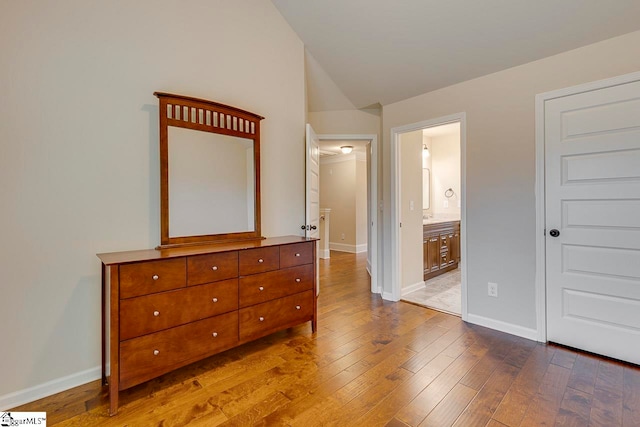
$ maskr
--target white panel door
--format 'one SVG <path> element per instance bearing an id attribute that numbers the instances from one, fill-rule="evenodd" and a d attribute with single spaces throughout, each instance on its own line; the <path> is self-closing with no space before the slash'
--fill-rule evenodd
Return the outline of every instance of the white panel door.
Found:
<path id="1" fill-rule="evenodd" d="M 553 99 L 545 101 L 545 165 L 547 338 L 551 341 L 638 364 L 640 360 L 640 81 L 628 83 Z"/>
<path id="2" fill-rule="evenodd" d="M 311 238 L 319 238 L 320 219 L 319 206 L 319 201 L 320 197 L 319 192 L 319 139 L 310 124 L 306 124 L 306 191 L 305 198 L 306 202 L 305 211 L 305 223 L 304 227 L 306 237 Z M 316 273 L 317 293 L 319 294 L 319 269 L 316 269 Z M 316 265 L 319 260 L 318 242 L 316 242 Z"/>

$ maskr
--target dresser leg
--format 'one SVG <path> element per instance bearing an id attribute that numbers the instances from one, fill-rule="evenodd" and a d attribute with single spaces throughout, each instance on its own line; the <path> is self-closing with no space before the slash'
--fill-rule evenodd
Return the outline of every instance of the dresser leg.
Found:
<path id="1" fill-rule="evenodd" d="M 102 386 L 107 385 L 106 366 L 106 319 L 106 268 L 104 264 L 105 263 L 101 263 L 101 270 L 102 268 L 101 277 L 101 322 L 102 320 L 101 339 L 102 363 Z"/>
<path id="2" fill-rule="evenodd" d="M 110 404 L 109 413 L 110 416 L 113 416 L 117 414 L 119 401 L 119 393 L 117 389 L 114 390 L 114 386 L 113 388 L 111 382 L 109 389 Z"/>

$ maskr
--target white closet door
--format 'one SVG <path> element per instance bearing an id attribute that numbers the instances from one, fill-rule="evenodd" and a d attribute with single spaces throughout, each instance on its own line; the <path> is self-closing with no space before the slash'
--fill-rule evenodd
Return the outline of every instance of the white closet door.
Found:
<path id="1" fill-rule="evenodd" d="M 545 101 L 545 165 L 547 338 L 551 341 L 638 364 L 640 360 L 640 82 L 636 81 Z"/>

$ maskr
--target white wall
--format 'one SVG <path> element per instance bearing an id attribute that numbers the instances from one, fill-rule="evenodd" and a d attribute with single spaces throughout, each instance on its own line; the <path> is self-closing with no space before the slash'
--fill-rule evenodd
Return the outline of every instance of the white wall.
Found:
<path id="1" fill-rule="evenodd" d="M 431 188 L 432 192 L 431 196 L 432 204 L 430 211 L 436 216 L 460 216 L 460 207 L 458 207 L 461 192 L 460 179 L 461 174 L 460 167 L 460 135 L 458 134 L 445 135 L 432 137 L 430 142 L 431 162 Z M 445 197 L 445 192 L 451 188 L 455 194 L 449 198 Z M 448 201 L 448 207 L 445 207 L 445 201 Z"/>
<path id="2" fill-rule="evenodd" d="M 297 234 L 304 219 L 304 45 L 269 1 L 192 0 L 188 3 L 162 0 L 84 2 L 79 0 L 3 2 L 0 18 L 0 186 L 2 236 L 0 280 L 1 286 L 0 335 L 4 344 L 0 369 L 0 408 L 27 396 L 20 391 L 54 380 L 49 391 L 97 378 L 100 364 L 100 265 L 95 253 L 155 247 L 159 242 L 158 103 L 152 92 L 163 91 L 194 96 L 229 104 L 266 116 L 262 126 L 262 229 L 265 236 Z"/>
<path id="3" fill-rule="evenodd" d="M 403 292 L 407 288 L 411 289 L 423 284 L 423 226 L 422 195 L 422 151 L 423 139 L 422 130 L 412 131 L 399 135 L 400 166 L 401 170 L 400 185 L 401 222 L 400 235 L 401 264 L 402 264 L 401 277 Z"/>
<path id="4" fill-rule="evenodd" d="M 467 224 L 468 308 L 470 320 L 535 337 L 536 320 L 535 301 L 535 208 L 534 189 L 535 173 L 534 108 L 535 94 L 640 70 L 640 31 L 564 53 L 385 106 L 383 110 L 383 198 L 390 199 L 390 128 L 466 111 L 467 125 L 466 180 Z M 385 203 L 384 292 L 391 292 L 390 253 L 390 205 Z M 488 281 L 498 283 L 500 298 L 487 297 Z"/>

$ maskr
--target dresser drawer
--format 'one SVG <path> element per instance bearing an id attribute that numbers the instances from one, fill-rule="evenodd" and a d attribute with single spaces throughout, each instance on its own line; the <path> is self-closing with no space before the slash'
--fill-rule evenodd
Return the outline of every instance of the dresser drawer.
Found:
<path id="1" fill-rule="evenodd" d="M 268 247 L 266 248 L 257 248 L 240 251 L 239 256 L 239 273 L 241 276 L 259 273 L 279 269 L 279 247 Z"/>
<path id="2" fill-rule="evenodd" d="M 294 244 L 284 245 L 280 247 L 280 268 L 284 268 L 307 264 L 311 264 L 313 261 L 313 246 L 316 242 L 306 242 Z"/>
<path id="3" fill-rule="evenodd" d="M 264 303 L 241 309 L 239 312 L 240 334 L 240 340 L 243 341 L 251 340 L 307 321 L 312 320 L 314 312 L 313 303 L 313 291 L 309 290 L 296 294 Z"/>
<path id="4" fill-rule="evenodd" d="M 120 377 L 119 390 L 125 389 L 175 369 L 237 345 L 238 341 L 238 315 L 236 311 L 185 325 L 122 342 L 120 346 Z"/>
<path id="5" fill-rule="evenodd" d="M 157 261 L 144 262 L 120 265 L 119 269 L 120 291 L 120 298 L 127 298 L 184 287 L 186 286 L 186 262 L 184 257 Z"/>
<path id="6" fill-rule="evenodd" d="M 238 309 L 238 278 L 224 281 L 127 299 L 120 302 L 120 339 L 125 340 L 209 317 Z"/>
<path id="7" fill-rule="evenodd" d="M 238 251 L 230 252 L 193 256 L 187 257 L 187 285 L 190 286 L 238 277 Z"/>
<path id="8" fill-rule="evenodd" d="M 313 289 L 314 273 L 313 264 L 253 275 L 240 278 L 239 303 L 241 308 L 300 292 L 306 290 Z"/>

